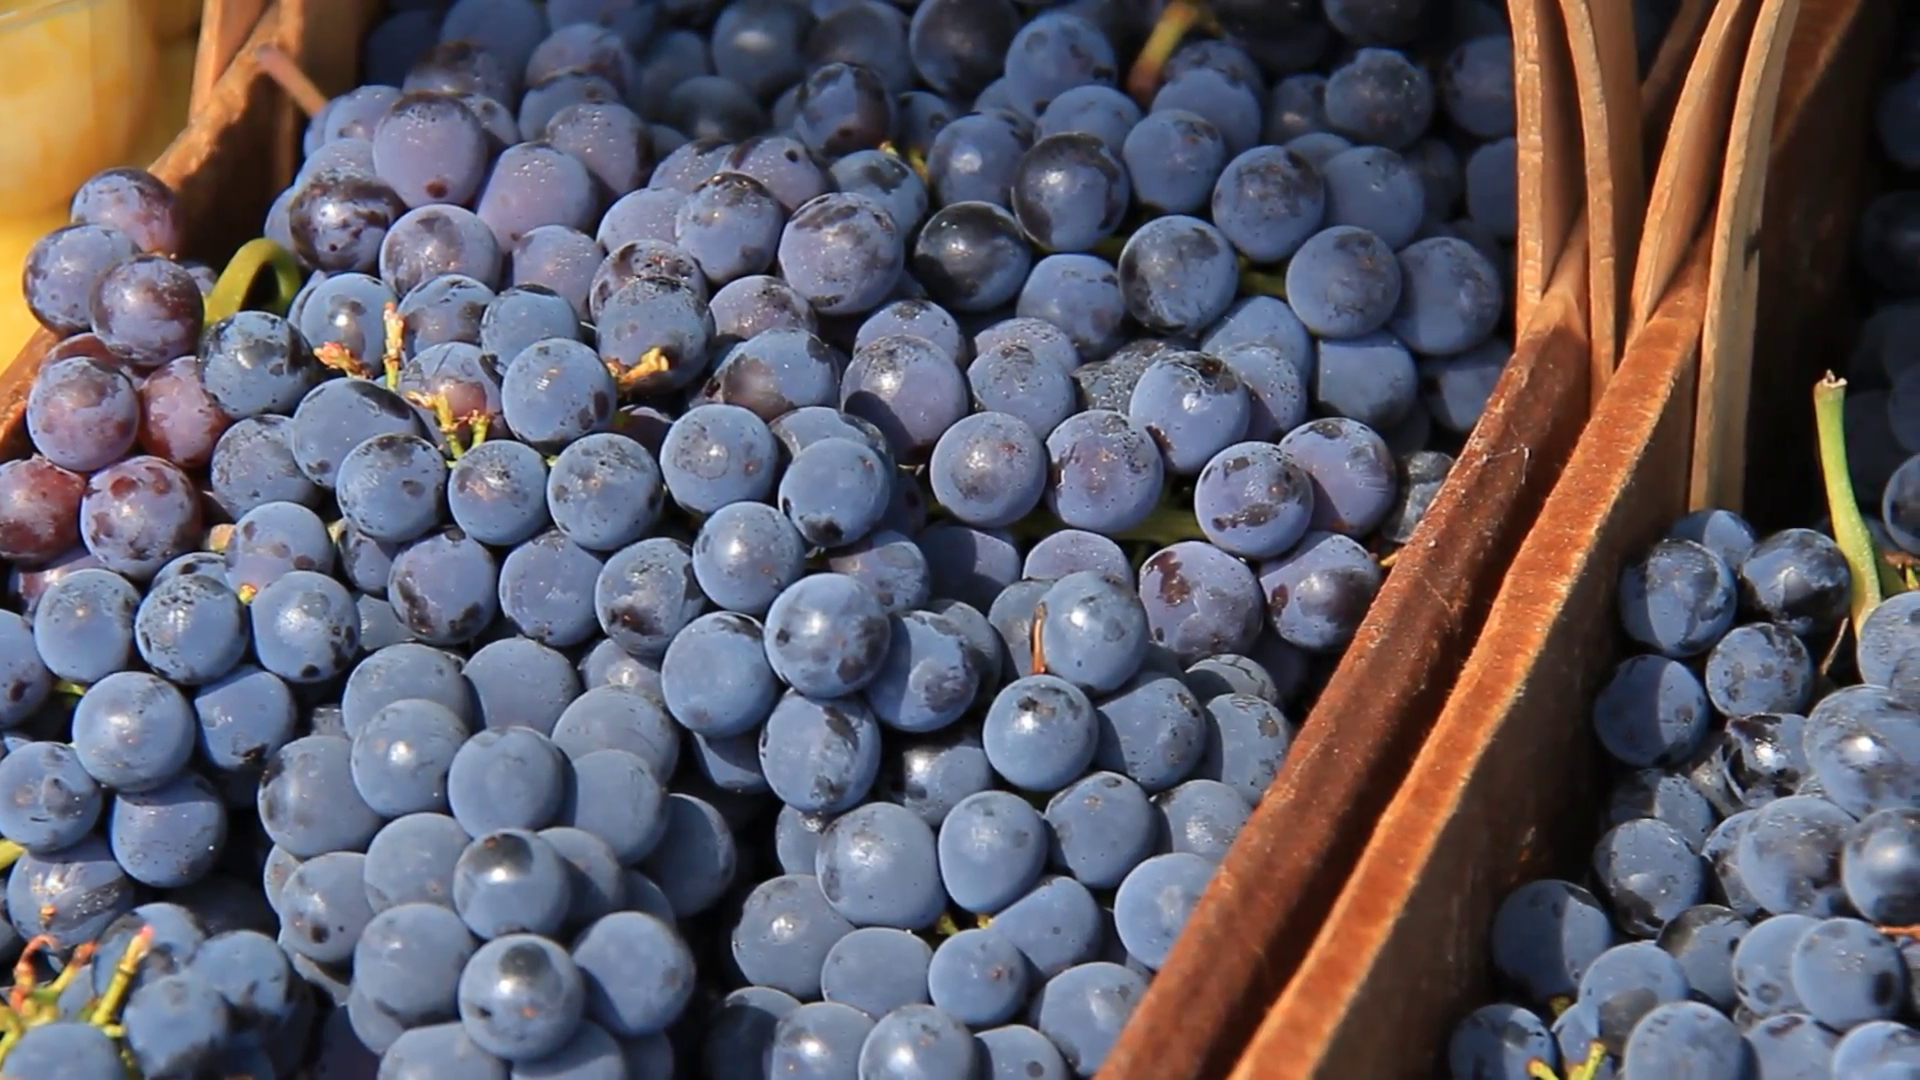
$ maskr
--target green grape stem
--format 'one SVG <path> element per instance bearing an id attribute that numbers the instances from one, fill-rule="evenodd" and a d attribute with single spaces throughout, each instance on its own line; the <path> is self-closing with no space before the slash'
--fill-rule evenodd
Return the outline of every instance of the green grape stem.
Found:
<path id="1" fill-rule="evenodd" d="M 18 843 L 8 840 L 0 840 L 0 872 L 9 869 L 25 854 L 25 849 Z"/>
<path id="2" fill-rule="evenodd" d="M 210 324 L 231 316 L 242 310 L 262 270 L 270 268 L 274 276 L 275 293 L 265 307 L 276 314 L 285 314 L 302 285 L 300 268 L 294 255 L 271 239 L 261 237 L 250 241 L 239 249 L 220 274 L 213 289 L 205 299 L 205 321 Z"/>
<path id="3" fill-rule="evenodd" d="M 1855 633 L 1883 597 L 1883 564 L 1864 521 L 1855 495 L 1848 462 L 1844 425 L 1845 381 L 1829 372 L 1813 389 L 1818 448 L 1827 501 L 1836 541 L 1850 566 L 1852 584 L 1851 615 Z"/>

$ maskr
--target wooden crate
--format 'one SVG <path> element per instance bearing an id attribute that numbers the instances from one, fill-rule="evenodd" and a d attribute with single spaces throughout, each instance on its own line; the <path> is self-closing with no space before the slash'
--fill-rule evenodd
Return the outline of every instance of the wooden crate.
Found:
<path id="1" fill-rule="evenodd" d="M 1706 0 L 1688 0 L 1643 93 L 1634 95 L 1625 5 L 1604 0 L 1511 0 L 1519 97 L 1521 226 L 1519 241 L 1516 353 L 1440 498 L 1398 560 L 1365 624 L 1303 727 L 1284 771 L 1259 806 L 1102 1076 L 1140 1080 L 1180 1080 L 1223 1074 L 1300 962 L 1440 711 L 1514 555 L 1585 426 L 1596 392 L 1615 367 L 1647 189 L 1639 162 L 1658 150 L 1663 123 L 1642 123 L 1674 111 L 1679 79 L 1698 39 Z M 258 46 L 278 45 L 330 93 L 351 86 L 360 39 L 374 19 L 378 0 L 279 0 L 266 8 L 184 133 L 152 169 L 178 191 L 192 242 L 186 254 L 217 263 L 258 231 L 269 204 L 296 166 L 298 117 L 256 59 Z M 0 377 L 0 456 L 26 451 L 22 414 L 26 392 L 52 339 L 43 332 Z M 1609 332 L 1591 334 L 1595 310 Z"/>
<path id="2" fill-rule="evenodd" d="M 1599 832 L 1600 771 L 1587 718 L 1591 700 L 1621 652 L 1611 603 L 1620 567 L 1691 507 L 1742 494 L 1725 476 L 1701 486 L 1688 468 L 1697 418 L 1740 398 L 1716 396 L 1716 384 L 1752 385 L 1745 416 L 1746 510 L 1763 528 L 1818 516 L 1811 450 L 1811 387 L 1847 340 L 1846 268 L 1863 188 L 1872 85 L 1890 42 L 1894 0 L 1765 0 L 1741 14 L 1723 0 L 1715 18 L 1744 20 L 1712 30 L 1690 77 L 1655 187 L 1656 208 L 1640 254 L 1656 280 L 1636 280 L 1630 341 L 1620 369 L 1511 566 L 1450 698 L 1291 982 L 1231 1074 L 1237 1079 L 1435 1076 L 1453 1023 L 1492 996 L 1487 973 L 1487 930 L 1501 897 L 1525 879 L 1578 872 Z M 1733 132 L 1724 170 L 1700 158 L 1693 132 Z M 1712 188 L 1684 190 L 1679 177 L 1723 172 Z"/>

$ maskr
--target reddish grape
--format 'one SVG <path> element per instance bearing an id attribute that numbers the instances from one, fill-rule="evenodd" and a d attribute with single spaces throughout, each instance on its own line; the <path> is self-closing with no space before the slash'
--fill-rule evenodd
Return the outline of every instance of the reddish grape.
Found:
<path id="1" fill-rule="evenodd" d="M 204 365 L 200 358 L 186 355 L 169 363 L 149 375 L 139 389 L 140 415 L 140 445 L 149 453 L 191 470 L 207 465 L 217 442 L 231 422 L 208 391 L 203 378 Z"/>
<path id="2" fill-rule="evenodd" d="M 0 463 L 0 560 L 36 565 L 54 559 L 79 543 L 78 516 L 87 481 L 82 477 L 38 456 Z"/>
<path id="3" fill-rule="evenodd" d="M 84 482 L 75 477 L 75 512 L 70 521 L 75 545 L 51 559 L 35 565 L 16 564 L 7 578 L 4 601 L 31 621 L 41 597 L 52 585 L 66 576 L 83 569 L 105 569 L 99 560 L 78 543 L 77 520 L 78 492 L 84 488 Z M 4 477 L 5 465 L 0 465 L 0 477 Z M 0 488 L 4 488 L 6 482 L 0 478 Z"/>
<path id="4" fill-rule="evenodd" d="M 151 367 L 194 351 L 204 321 L 204 302 L 194 277 L 178 264 L 157 255 L 142 255 L 127 259 L 110 268 L 101 278 L 90 304 L 91 328 L 117 354 L 136 366 Z"/>
<path id="5" fill-rule="evenodd" d="M 80 509 L 81 539 L 107 568 L 135 581 L 147 581 L 170 559 L 196 548 L 202 538 L 201 499 L 190 478 L 174 464 L 153 456 L 136 456 L 102 470 L 89 478 Z"/>
<path id="6" fill-rule="evenodd" d="M 125 234 L 105 226 L 83 224 L 59 228 L 39 240 L 26 255 L 23 274 L 23 293 L 29 308 L 39 322 L 57 335 L 72 335 L 89 328 L 91 298 L 105 272 L 115 264 L 138 253 L 133 240 Z"/>
<path id="7" fill-rule="evenodd" d="M 131 168 L 113 168 L 95 175 L 77 190 L 69 207 L 73 223 L 107 226 L 126 234 L 142 251 L 163 255 L 178 254 L 182 245 L 183 229 L 175 195 L 165 183 L 144 170 Z"/>
<path id="8" fill-rule="evenodd" d="M 74 357 L 88 358 L 119 369 L 125 362 L 112 351 L 100 337 L 89 330 L 67 337 L 56 343 L 47 351 L 43 365 Z"/>
<path id="9" fill-rule="evenodd" d="M 36 448 L 56 466 L 82 472 L 97 470 L 124 456 L 135 443 L 139 421 L 139 402 L 132 381 L 118 369 L 87 358 L 70 358 L 43 366 L 28 393 L 25 415 L 27 430 Z"/>

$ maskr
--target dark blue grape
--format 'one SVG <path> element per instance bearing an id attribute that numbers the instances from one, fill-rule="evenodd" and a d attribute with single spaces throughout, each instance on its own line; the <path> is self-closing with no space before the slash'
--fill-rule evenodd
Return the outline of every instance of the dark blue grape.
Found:
<path id="1" fill-rule="evenodd" d="M 475 837 L 499 829 L 538 829 L 552 823 L 563 805 L 569 770 L 561 752 L 540 732 L 524 727 L 505 727 L 482 730 L 464 742 L 456 753 L 447 776 L 447 792 L 452 816 Z"/>
<path id="2" fill-rule="evenodd" d="M 1672 766 L 1690 759 L 1707 734 L 1711 719 L 1706 693 L 1691 670 L 1676 661 L 1653 655 L 1640 655 L 1622 662 L 1598 695 L 1593 706 L 1593 726 L 1602 746 L 1617 760 L 1634 767 Z"/>
<path id="3" fill-rule="evenodd" d="M 696 733 L 717 737 L 745 734 L 767 720 L 779 694 L 779 684 L 766 657 L 761 624 L 750 617 L 730 612 L 715 612 L 698 617 L 669 643 L 660 665 L 661 697 L 677 722 Z M 715 679 L 715 672 L 728 673 L 725 679 Z"/>
<path id="4" fill-rule="evenodd" d="M 241 601 L 223 581 L 204 576 L 183 575 L 155 586 L 142 601 L 134 623 L 135 641 L 143 660 L 157 673 L 182 686 L 193 686 L 213 682 L 228 673 L 247 654 L 249 629 Z"/>
<path id="5" fill-rule="evenodd" d="M 262 667 L 292 683 L 319 683 L 344 672 L 360 654 L 358 610 L 347 590 L 332 578 L 312 571 L 292 570 L 261 589 L 250 605 L 255 652 Z"/>
<path id="6" fill-rule="evenodd" d="M 1211 191 L 1212 220 L 1240 253 L 1258 263 L 1277 262 L 1296 252 L 1307 239 L 1320 229 L 1331 204 L 1335 210 L 1331 223 L 1347 223 L 1337 215 L 1337 204 L 1318 167 L 1299 155 L 1280 146 L 1263 146 L 1244 151 L 1225 165 Z"/>
<path id="7" fill-rule="evenodd" d="M 1131 181 L 1117 154 L 1099 136 L 1065 132 L 1040 139 L 1022 156 L 1011 185 L 1011 206 L 1021 229 L 1034 244 L 1053 252 L 1087 251 L 1118 228 L 1131 198 Z"/>
<path id="8" fill-rule="evenodd" d="M 527 933 L 497 938 L 480 947 L 466 965 L 458 984 L 458 1009 L 468 1037 L 489 1052 L 513 1062 L 533 1061 L 561 1049 L 579 1026 L 586 1009 L 586 987 L 580 971 L 560 945 Z"/>
<path id="9" fill-rule="evenodd" d="M 1422 176 L 1413 164 L 1392 149 L 1376 146 L 1357 146 L 1335 153 L 1318 164 L 1325 181 L 1327 194 L 1325 224 L 1361 227 L 1374 234 L 1396 251 L 1406 247 L 1421 231 L 1424 222 L 1440 209 L 1429 210 Z"/>
<path id="10" fill-rule="evenodd" d="M 1632 639 L 1672 658 L 1686 658 L 1706 651 L 1731 627 L 1736 611 L 1734 578 L 1727 565 L 1707 549 L 1689 540 L 1658 541 L 1644 558 L 1630 564 L 1621 574 L 1618 604 L 1624 629 Z"/>
<path id="11" fill-rule="evenodd" d="M 1259 566 L 1259 582 L 1266 592 L 1271 624 L 1282 640 L 1310 652 L 1338 652 L 1355 635 L 1384 579 L 1384 572 L 1365 548 L 1341 533 L 1309 531 L 1289 554 Z"/>
<path id="12" fill-rule="evenodd" d="M 1204 534 L 1219 549 L 1247 558 L 1272 558 L 1287 552 L 1304 536 L 1313 515 L 1314 493 L 1310 475 L 1276 446 L 1261 442 L 1243 442 L 1221 449 L 1200 472 L 1194 491 L 1195 515 Z"/>
<path id="13" fill-rule="evenodd" d="M 1188 214 L 1206 208 L 1229 158 L 1226 141 L 1219 129 L 1200 115 L 1181 109 L 1155 109 L 1126 133 L 1121 150 L 1136 198 L 1144 206 L 1169 214 Z"/>
<path id="14" fill-rule="evenodd" d="M 1039 433 L 1023 419 L 1004 413 L 984 412 L 962 418 L 938 439 L 928 469 L 934 497 L 959 520 L 971 525 L 990 528 L 1005 527 L 1026 516 L 1041 500 L 1047 481 L 1047 455 Z"/>
<path id="15" fill-rule="evenodd" d="M 638 912 L 615 912 L 592 923 L 575 942 L 572 955 L 585 980 L 588 1014 L 593 1021 L 622 1039 L 633 1039 L 663 1031 L 684 1011 L 694 991 L 694 958 L 672 926 L 658 918 Z"/>
<path id="16" fill-rule="evenodd" d="M 834 820 L 822 834 L 815 869 L 829 904 L 855 925 L 890 926 L 914 931 L 930 926 L 944 910 L 946 896 L 942 890 L 934 831 L 912 811 L 887 803 L 867 803 Z"/>
<path id="17" fill-rule="evenodd" d="M 1250 803 L 1228 784 L 1210 779 L 1196 779 L 1187 781 L 1156 797 L 1154 801 L 1162 819 L 1160 845 L 1175 851 L 1196 854 L 1217 865 L 1225 856 L 1251 812 Z"/>
<path id="18" fill-rule="evenodd" d="M 844 1004 L 823 1001 L 802 1005 L 781 1018 L 773 1033 L 767 1066 L 771 1074 L 802 1080 L 828 1080 L 832 1077 L 854 1075 L 860 1050 L 875 1023 L 865 1012 Z"/>
<path id="19" fill-rule="evenodd" d="M 257 802 L 258 816 L 270 839 L 295 858 L 306 859 L 330 852 L 364 849 L 383 821 L 360 797 L 351 777 L 351 742 L 338 736 L 308 735 L 288 743 L 270 758 L 260 783 Z"/>
<path id="20" fill-rule="evenodd" d="M 758 762 L 770 789 L 787 806 L 807 814 L 836 814 L 852 808 L 866 798 L 879 772 L 881 761 L 880 729 L 872 714 L 854 699 L 817 701 L 790 692 L 774 706 L 759 735 Z"/>
<path id="21" fill-rule="evenodd" d="M 190 760 L 198 728 L 190 705 L 175 686 L 151 674 L 130 671 L 111 674 L 88 689 L 72 713 L 73 748 L 83 769 L 102 785 L 125 793 L 156 790 L 177 776 Z"/>
<path id="22" fill-rule="evenodd" d="M 1111 263 L 1097 256 L 1081 254 L 1050 254 L 1034 263 L 1015 305 L 1019 317 L 1043 319 L 1063 331 L 1075 346 L 1081 360 L 1092 361 L 1106 356 L 1118 346 L 1126 308 L 1117 272 Z"/>
<path id="23" fill-rule="evenodd" d="M 1149 435 L 1120 412 L 1093 409 L 1068 417 L 1045 439 L 1054 479 L 1047 492 L 1047 509 L 1069 526 L 1113 535 L 1144 523 L 1158 503 L 1165 476 L 1163 457 Z"/>
<path id="24" fill-rule="evenodd" d="M 811 332 L 811 309 L 803 307 L 810 325 L 778 326 L 758 330 L 730 349 L 702 391 L 711 402 L 745 408 L 769 424 L 798 410 L 828 406 L 838 401 L 838 380 L 843 358 Z M 724 289 L 715 298 L 716 316 L 728 290 Z M 725 336 L 728 328 L 720 323 L 720 333 Z"/>
<path id="25" fill-rule="evenodd" d="M 828 569 L 853 577 L 870 587 L 888 614 L 894 615 L 927 605 L 932 589 L 931 569 L 925 554 L 911 538 L 882 526 L 855 543 L 839 548 L 827 557 Z"/>
<path id="26" fill-rule="evenodd" d="M 1080 963 L 1049 979 L 1041 988 L 1031 1011 L 1037 1028 L 1059 1047 L 1065 1060 L 1080 1075 L 1093 1075 L 1100 1070 L 1126 1023 L 1146 994 L 1147 978 L 1129 968 L 1110 962 Z"/>
<path id="27" fill-rule="evenodd" d="M 873 340 L 855 352 L 842 380 L 840 405 L 848 414 L 871 423 L 883 433 L 896 460 L 904 462 L 924 457 L 947 429 L 969 411 L 969 390 L 961 367 L 937 344 L 914 335 L 894 334 Z"/>
<path id="28" fill-rule="evenodd" d="M 1398 306 L 1389 324 L 1390 329 L 1413 350 L 1424 355 L 1458 355 L 1481 345 L 1494 330 L 1503 309 L 1503 287 L 1495 266 L 1467 241 L 1445 237 L 1434 237 L 1406 245 L 1397 256 L 1402 284 Z"/>
<path id="29" fill-rule="evenodd" d="M 369 902 L 376 913 L 402 904 L 429 903 L 452 909 L 452 874 L 458 858 L 471 840 L 467 833 L 453 818 L 442 814 L 416 814 L 398 818 L 379 829 L 367 847 L 367 860 L 363 868 Z"/>
<path id="30" fill-rule="evenodd" d="M 1738 567 L 1741 606 L 1806 638 L 1829 632 L 1846 616 L 1852 578 L 1842 553 L 1831 538 L 1809 529 L 1787 529 L 1761 540 Z"/>
<path id="31" fill-rule="evenodd" d="M 404 543 L 425 534 L 439 523 L 447 480 L 448 465 L 438 447 L 415 435 L 390 433 L 374 436 L 357 445 L 341 460 L 336 478 L 336 493 L 344 518 L 370 539 L 391 543 Z"/>
<path id="32" fill-rule="evenodd" d="M 933 950 L 917 936 L 902 930 L 878 926 L 858 928 L 840 938 L 828 952 L 820 971 L 821 994 L 826 1001 L 858 1009 L 869 1016 L 880 1017 L 899 1007 L 928 1003 L 928 972 Z"/>
<path id="33" fill-rule="evenodd" d="M 1615 930 L 1606 912 L 1593 895 L 1577 884 L 1551 879 L 1528 882 L 1507 895 L 1496 914 L 1491 931 L 1491 956 L 1495 970 L 1533 1003 L 1542 1006 L 1556 998 L 1573 996 L 1593 962 L 1615 944 Z"/>
<path id="34" fill-rule="evenodd" d="M 1526 1077 L 1529 1063 L 1537 1059 L 1551 1068 L 1558 1064 L 1559 1054 L 1549 1029 L 1538 1015 L 1522 1007 L 1504 1003 L 1483 1006 L 1473 1011 L 1456 1026 L 1448 1044 L 1447 1059 L 1453 1077 Z"/>
<path id="35" fill-rule="evenodd" d="M 677 917 L 688 918 L 710 908 L 730 886 L 736 873 L 738 854 L 730 827 L 715 806 L 691 795 L 675 792 L 667 798 L 667 825 L 656 849 L 647 856 L 641 867 L 664 891 Z"/>
<path id="36" fill-rule="evenodd" d="M 521 439 L 537 446 L 560 446 L 603 427 L 612 417 L 617 395 L 612 375 L 592 347 L 568 339 L 550 339 L 528 346 L 508 364 L 501 383 L 502 407 L 507 424 Z"/>
<path id="37" fill-rule="evenodd" d="M 492 555 L 480 542 L 453 528 L 409 544 L 394 559 L 387 591 L 403 624 L 419 639 L 430 644 L 453 645 L 473 640 L 492 622 L 498 611 L 497 568 Z"/>
<path id="38" fill-rule="evenodd" d="M 894 301 L 875 311 L 863 320 L 854 337 L 854 347 L 856 351 L 880 339 L 899 334 L 907 334 L 934 344 L 956 365 L 966 365 L 971 355 L 968 339 L 953 315 L 940 305 L 926 299 L 903 299 Z"/>
<path id="39" fill-rule="evenodd" d="M 1154 218 L 1130 234 L 1116 266 L 1129 314 L 1149 330 L 1172 335 L 1195 334 L 1224 315 L 1237 293 L 1239 269 L 1235 252 L 1226 237 L 1210 223 L 1185 215 L 1170 215 Z"/>
<path id="40" fill-rule="evenodd" d="M 32 623 L 34 649 L 51 675 L 82 685 L 90 685 L 126 668 L 134 655 L 135 620 L 141 594 L 122 576 L 106 569 L 85 568 L 66 574 L 47 586 L 36 609 Z"/>
<path id="41" fill-rule="evenodd" d="M 890 640 L 885 614 L 871 590 L 853 578 L 837 574 L 818 574 L 803 578 L 780 594 L 767 613 L 765 637 L 768 657 L 776 673 L 792 687 L 805 695 L 830 698 L 862 690 L 879 674 Z"/>
<path id="42" fill-rule="evenodd" d="M 1246 651 L 1259 635 L 1267 611 L 1261 585 L 1247 565 L 1213 545 L 1197 541 L 1184 541 L 1152 554 L 1141 567 L 1138 588 L 1154 643 L 1169 648 L 1183 664 L 1193 663 L 1207 655 Z"/>
<path id="43" fill-rule="evenodd" d="M 786 225 L 778 243 L 778 262 L 783 277 L 823 315 L 854 315 L 874 309 L 893 288 L 905 264 L 904 234 L 882 204 L 866 196 L 847 192 L 821 195 L 796 209 Z"/>
<path id="44" fill-rule="evenodd" d="M 1383 238 L 1356 226 L 1337 225 L 1321 230 L 1305 241 L 1286 265 L 1286 299 L 1306 327 L 1321 338 L 1353 338 L 1384 328 L 1395 311 L 1403 290 L 1401 267 Z"/>
<path id="45" fill-rule="evenodd" d="M 1378 330 L 1339 340 L 1320 340 L 1315 347 L 1314 400 L 1319 413 L 1356 420 L 1378 431 L 1395 433 L 1395 426 L 1409 419 L 1424 425 L 1426 419 L 1418 414 L 1419 390 L 1417 365 L 1404 343 L 1387 331 Z M 1415 440 L 1416 447 L 1425 442 L 1424 434 Z"/>
<path id="46" fill-rule="evenodd" d="M 197 546 L 196 538 L 202 528 L 202 510 L 196 487 L 179 467 L 154 456 L 135 456 L 116 463 L 90 476 L 79 508 L 80 535 L 89 552 L 106 568 L 134 580 L 149 580 L 165 563 Z"/>
<path id="47" fill-rule="evenodd" d="M 1195 854 L 1176 852 L 1149 857 L 1130 871 L 1117 889 L 1114 909 L 1116 932 L 1129 955 L 1156 971 L 1164 963 L 1212 877 L 1215 864 Z"/>
<path id="48" fill-rule="evenodd" d="M 1371 144 L 1397 149 L 1411 145 L 1427 130 L 1435 109 L 1435 93 L 1429 74 L 1396 49 L 1362 48 L 1347 62 L 1330 73 L 1325 92 L 1325 114 L 1333 130 Z"/>
<path id="49" fill-rule="evenodd" d="M 740 971 L 752 984 L 783 990 L 805 999 L 821 994 L 822 968 L 831 948 L 854 928 L 828 905 L 817 880 L 809 875 L 785 875 L 764 881 L 749 893 L 731 935 L 731 954 Z"/>
<path id="50" fill-rule="evenodd" d="M 1129 683 L 1097 705 L 1101 733 L 1094 760 L 1097 767 L 1127 776 L 1151 794 L 1174 786 L 1193 771 L 1204 752 L 1207 739 L 1206 712 L 1176 674 L 1165 674 L 1145 667 Z"/>
<path id="51" fill-rule="evenodd" d="M 1642 937 L 1654 937 L 1665 923 L 1704 898 L 1706 866 L 1680 833 L 1667 823 L 1647 817 L 1618 824 L 1601 837 L 1593 853 L 1593 868 L 1599 884 L 1607 894 L 1624 930 Z"/>
<path id="52" fill-rule="evenodd" d="M 501 563 L 499 581 L 500 611 L 522 635 L 554 648 L 568 648 L 585 643 L 597 635 L 600 629 L 592 603 L 593 589 L 604 564 L 596 554 L 576 544 L 554 529 L 510 550 Z"/>
<path id="53" fill-rule="evenodd" d="M 140 792 L 118 792 L 109 816 L 108 835 L 116 859 L 133 879 L 148 887 L 174 889 L 190 885 L 208 875 L 222 852 L 228 835 L 227 811 L 219 793 L 204 778 L 185 771 L 159 787 Z"/>
<path id="54" fill-rule="evenodd" d="M 761 503 L 736 503 L 720 508 L 701 527 L 692 549 L 692 568 L 700 589 L 719 607 L 752 615 L 764 614 L 783 590 L 799 580 L 804 570 L 806 543 L 789 519 L 776 508 Z"/>
<path id="55" fill-rule="evenodd" d="M 29 851 L 47 855 L 74 845 L 90 834 L 102 811 L 103 797 L 100 787 L 86 770 L 73 747 L 57 742 L 29 742 L 0 761 L 0 835 Z"/>
<path id="56" fill-rule="evenodd" d="M 458 859 L 452 876 L 452 898 L 455 911 L 468 929 L 484 941 L 514 934 L 556 935 L 564 925 L 574 902 L 569 865 L 557 849 L 538 834 L 515 827 L 478 834 Z"/>
<path id="57" fill-rule="evenodd" d="M 604 632 L 632 655 L 656 660 L 663 655 L 673 636 L 706 609 L 706 599 L 695 582 L 690 549 L 678 540 L 659 537 L 638 541 L 608 558 L 594 589 L 594 605 Z"/>

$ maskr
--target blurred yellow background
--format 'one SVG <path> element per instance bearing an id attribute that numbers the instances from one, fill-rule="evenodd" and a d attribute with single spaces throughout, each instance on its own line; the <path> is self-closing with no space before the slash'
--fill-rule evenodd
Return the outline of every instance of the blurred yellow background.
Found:
<path id="1" fill-rule="evenodd" d="M 95 171 L 119 165 L 147 165 L 159 155 L 186 122 L 200 11 L 200 0 L 0 0 L 0 69 L 21 75 L 0 82 L 0 251 L 0 368 L 8 364 L 37 328 L 21 294 L 20 270 L 27 252 L 42 235 L 67 222 L 67 207 L 74 189 Z"/>

